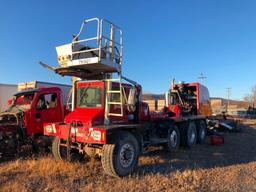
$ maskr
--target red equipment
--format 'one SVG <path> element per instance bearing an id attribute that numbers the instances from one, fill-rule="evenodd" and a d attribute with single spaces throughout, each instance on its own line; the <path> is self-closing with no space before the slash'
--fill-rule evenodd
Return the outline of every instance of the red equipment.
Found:
<path id="1" fill-rule="evenodd" d="M 63 121 L 64 116 L 68 113 L 67 109 L 63 104 L 62 95 L 63 93 L 59 87 L 45 87 L 43 88 L 26 89 L 17 93 L 12 97 L 12 101 L 8 110 L 0 114 L 0 157 L 6 158 L 5 157 L 14 155 L 17 151 L 21 151 L 29 146 L 37 150 L 41 147 L 46 148 L 51 142 L 48 137 L 43 136 L 43 124 L 49 122 L 59 122 Z"/>
<path id="2" fill-rule="evenodd" d="M 56 159 L 64 159 L 71 160 L 76 154 L 88 155 L 93 157 L 97 156 L 101 158 L 102 165 L 105 172 L 113 176 L 125 176 L 133 172 L 137 165 L 139 155 L 148 150 L 151 145 L 162 146 L 169 151 L 176 151 L 181 143 L 187 147 L 191 147 L 197 143 L 203 143 L 205 139 L 206 129 L 206 125 L 205 116 L 199 115 L 194 115 L 180 116 L 180 118 L 175 118 L 169 109 L 161 113 L 155 113 L 150 116 L 148 105 L 141 100 L 142 90 L 141 86 L 135 82 L 122 76 L 121 72 L 122 56 L 122 32 L 120 28 L 107 20 L 94 18 L 84 21 L 78 35 L 73 39 L 72 43 L 57 47 L 59 67 L 52 67 L 42 63 L 39 64 L 61 75 L 68 75 L 78 78 L 73 85 L 73 110 L 64 118 L 64 122 L 60 123 L 46 123 L 44 127 L 44 133 L 49 136 L 53 136 L 52 153 Z M 78 39 L 84 28 L 84 25 L 95 24 L 97 33 L 96 36 L 88 39 Z M 110 34 L 105 33 L 110 30 Z"/>
<path id="3" fill-rule="evenodd" d="M 224 144 L 224 137 L 221 135 L 215 134 L 210 136 L 211 144 L 214 145 L 218 145 L 219 146 Z"/>
<path id="4" fill-rule="evenodd" d="M 170 109 L 177 110 L 177 107 L 179 107 L 183 113 L 182 114 L 211 116 L 212 112 L 210 102 L 210 98 L 208 88 L 203 85 L 197 82 L 193 83 L 189 83 L 179 82 L 178 84 L 174 84 L 174 79 L 171 84 L 171 89 L 167 92 L 166 97 L 166 104 Z M 175 109 L 172 108 L 174 107 Z"/>

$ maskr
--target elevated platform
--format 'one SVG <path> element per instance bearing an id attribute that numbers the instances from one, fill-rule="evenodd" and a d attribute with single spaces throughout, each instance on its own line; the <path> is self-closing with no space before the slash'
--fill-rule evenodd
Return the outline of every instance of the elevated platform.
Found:
<path id="1" fill-rule="evenodd" d="M 116 26 L 112 23 L 104 19 L 100 20 L 97 18 L 92 18 L 94 19 L 85 20 L 82 25 L 78 35 L 73 37 L 72 43 L 67 44 L 56 47 L 58 58 L 59 67 L 54 69 L 55 72 L 61 75 L 76 76 L 81 78 L 85 78 L 89 76 L 106 74 L 107 73 L 115 73 L 113 72 L 121 73 L 122 55 L 122 32 L 120 28 Z M 81 35 L 83 31 L 85 26 L 91 24 L 96 24 L 97 33 L 95 37 L 78 40 Z"/>
<path id="2" fill-rule="evenodd" d="M 116 67 L 112 67 L 105 65 L 101 63 L 95 63 L 91 64 L 87 64 L 87 65 L 82 67 L 78 66 L 62 67 L 58 67 L 53 70 L 60 75 L 65 76 L 73 76 L 78 77 L 84 79 L 90 78 L 94 76 L 101 76 L 107 73 L 112 73 L 119 72 Z"/>

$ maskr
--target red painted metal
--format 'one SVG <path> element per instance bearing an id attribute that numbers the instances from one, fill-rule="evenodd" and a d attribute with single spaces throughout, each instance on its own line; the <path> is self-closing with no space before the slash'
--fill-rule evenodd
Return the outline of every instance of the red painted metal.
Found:
<path id="1" fill-rule="evenodd" d="M 102 91 L 102 103 L 101 107 L 79 107 L 76 103 L 77 101 L 75 100 L 75 109 L 66 116 L 63 123 L 53 123 L 44 125 L 45 128 L 44 133 L 45 135 L 56 136 L 63 139 L 68 139 L 68 132 L 71 128 L 71 137 L 73 142 L 77 142 L 99 144 L 105 144 L 107 141 L 107 135 L 108 129 L 104 126 L 105 100 L 105 91 L 106 81 L 90 81 L 82 82 L 77 82 L 75 92 L 77 92 L 77 89 L 83 87 L 94 86 L 101 87 Z M 114 116 L 110 116 L 110 120 L 111 124 L 132 124 L 129 120 L 129 115 L 133 114 L 131 111 L 130 113 L 125 105 L 124 107 L 124 115 L 121 117 Z M 150 116 L 148 107 L 148 103 L 141 102 L 139 108 L 139 115 L 140 121 L 148 121 Z M 99 131 L 101 134 L 101 140 L 95 140 L 90 134 L 94 131 Z M 127 97 L 132 86 L 128 84 L 121 84 L 124 88 L 126 96 Z M 119 109 L 113 106 L 109 109 L 113 112 L 115 112 Z M 119 83 L 113 83 L 112 88 L 119 88 Z M 52 128 L 49 132 L 46 127 L 54 127 L 55 131 Z M 141 91 L 141 86 L 137 86 L 138 91 Z M 72 130 L 77 130 L 77 132 L 72 133 Z"/>
<path id="2" fill-rule="evenodd" d="M 26 130 L 26 134 L 28 137 L 32 136 L 36 134 L 43 134 L 43 125 L 44 123 L 55 122 L 62 122 L 64 118 L 64 116 L 68 114 L 70 112 L 66 110 L 64 110 L 65 107 L 62 102 L 61 93 L 61 89 L 57 87 L 49 87 L 47 88 L 39 88 L 35 90 L 35 92 L 31 105 L 32 106 L 28 109 L 23 111 L 24 115 L 24 126 Z M 45 109 L 38 111 L 36 108 L 36 106 L 39 96 L 43 94 L 50 94 L 52 93 L 56 93 L 57 95 L 57 104 L 55 108 L 49 109 Z M 0 130 L 3 133 L 7 131 L 14 131 L 11 129 L 16 129 L 16 127 L 10 126 L 8 126 L 8 130 L 5 125 L 1 125 Z M 38 113 L 39 115 L 40 113 L 40 118 L 36 117 Z"/>
<path id="3" fill-rule="evenodd" d="M 224 137 L 221 135 L 212 135 L 210 138 L 212 146 L 213 145 L 219 145 L 217 146 L 222 145 L 224 144 Z"/>

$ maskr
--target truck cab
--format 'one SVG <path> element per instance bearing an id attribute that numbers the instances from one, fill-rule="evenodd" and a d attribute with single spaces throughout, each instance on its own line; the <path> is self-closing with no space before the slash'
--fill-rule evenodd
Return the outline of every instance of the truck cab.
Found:
<path id="1" fill-rule="evenodd" d="M 12 147 L 15 151 L 18 144 L 25 144 L 29 143 L 34 139 L 42 137 L 43 133 L 43 124 L 49 122 L 61 122 L 65 116 L 68 112 L 63 105 L 61 88 L 55 87 L 42 87 L 44 88 L 29 89 L 21 91 L 12 96 L 12 98 L 10 101 L 10 107 L 4 112 L 0 113 L 0 141 L 1 145 L 0 149 L 0 153 L 2 153 Z"/>
<path id="2" fill-rule="evenodd" d="M 90 131 L 96 130 L 100 131 L 103 135 L 115 125 L 124 125 L 128 126 L 137 123 L 149 120 L 148 105 L 140 100 L 141 96 L 141 87 L 137 85 L 134 93 L 133 85 L 122 83 L 122 97 L 120 97 L 119 88 L 119 83 L 115 82 L 108 82 L 104 80 L 98 80 L 96 81 L 79 81 L 75 83 L 74 96 L 74 110 L 65 116 L 63 123 L 45 123 L 45 134 L 48 135 L 58 136 L 58 137 L 66 140 L 68 137 L 68 130 L 72 127 L 71 133 L 72 141 L 76 142 L 93 143 L 99 143 L 104 144 L 108 142 L 107 140 L 102 140 L 96 137 L 94 138 Z M 86 136 L 82 134 L 80 136 L 75 134 L 78 132 L 84 132 L 88 134 Z M 111 87 L 111 93 L 107 93 L 108 87 L 107 89 L 109 83 Z M 132 96 L 133 94 L 134 101 L 129 100 Z M 108 118 L 108 123 L 106 123 L 106 118 Z M 109 101 L 105 100 L 109 97 Z M 72 131 L 72 130 L 76 130 L 76 132 Z"/>
<path id="3" fill-rule="evenodd" d="M 65 123 L 70 123 L 72 119 L 78 119 L 82 122 L 86 124 L 88 120 L 93 124 L 97 125 L 101 125 L 105 124 L 105 117 L 106 108 L 108 108 L 108 114 L 113 114 L 109 116 L 109 124 L 114 124 L 127 123 L 131 122 L 133 123 L 144 117 L 139 116 L 139 111 L 136 111 L 136 107 L 137 103 L 141 103 L 141 100 L 139 99 L 141 92 L 141 87 L 139 86 L 136 87 L 135 94 L 133 91 L 134 87 L 128 84 L 122 83 L 122 97 L 120 97 L 119 87 L 119 83 L 115 82 L 110 83 L 111 89 L 111 93 L 107 93 L 107 85 L 109 83 L 103 80 L 99 80 L 97 81 L 80 81 L 75 84 L 75 88 L 74 105 L 75 103 L 74 111 L 67 115 L 65 119 Z M 107 96 L 109 96 L 109 100 L 107 103 L 106 100 Z M 133 100 L 129 99 L 129 98 L 133 97 Z M 81 116 L 78 114 L 84 114 Z"/>

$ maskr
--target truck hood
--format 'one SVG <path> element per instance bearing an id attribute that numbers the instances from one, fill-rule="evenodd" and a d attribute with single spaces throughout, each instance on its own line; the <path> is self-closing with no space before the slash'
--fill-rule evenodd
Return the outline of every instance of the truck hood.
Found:
<path id="1" fill-rule="evenodd" d="M 78 121 L 82 122 L 85 125 L 95 126 L 96 125 L 102 125 L 104 120 L 104 109 L 94 108 L 77 108 L 66 116 L 64 122 L 66 123 L 70 123 L 73 121 Z"/>
<path id="2" fill-rule="evenodd" d="M 17 114 L 18 113 L 25 112 L 29 110 L 29 108 L 21 107 L 11 106 L 4 112 L 0 113 L 0 117 L 1 115 L 1 114 L 9 112 L 12 113 L 16 113 Z"/>

